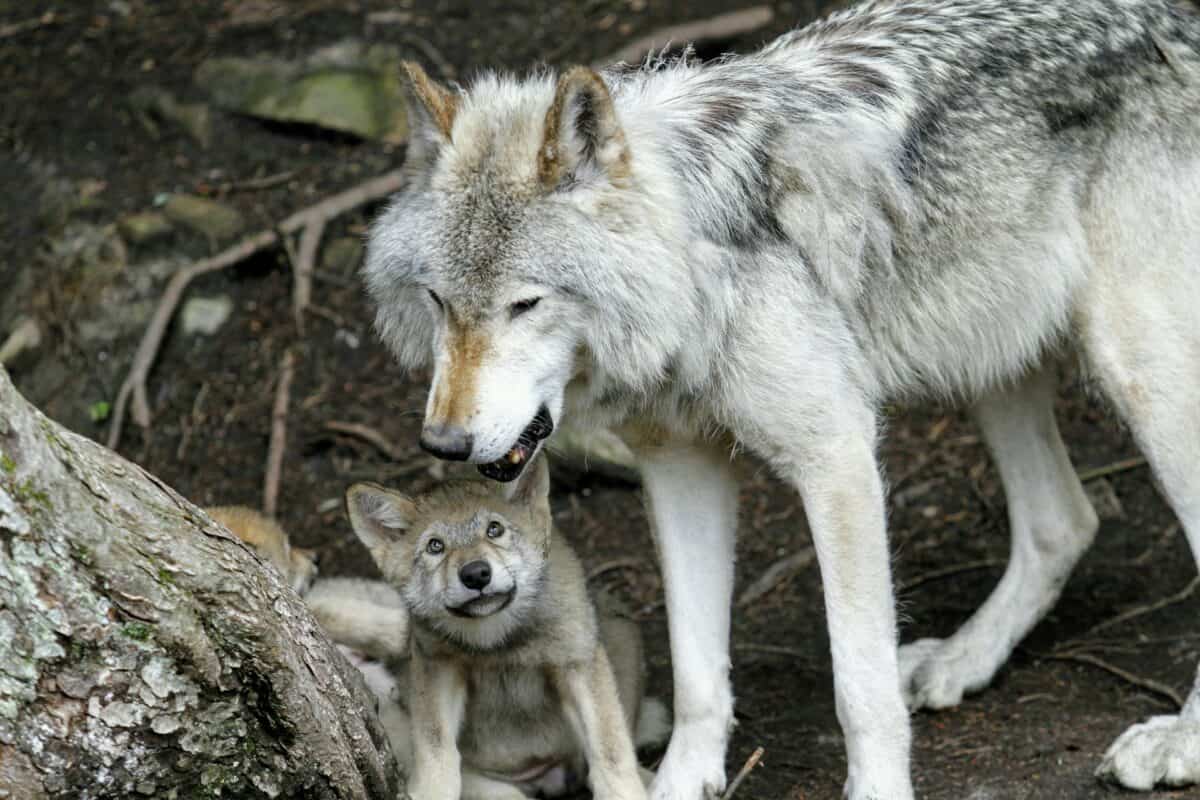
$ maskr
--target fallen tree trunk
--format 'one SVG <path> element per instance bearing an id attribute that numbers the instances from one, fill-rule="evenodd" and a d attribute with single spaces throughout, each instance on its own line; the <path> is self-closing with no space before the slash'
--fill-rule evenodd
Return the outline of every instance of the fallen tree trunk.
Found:
<path id="1" fill-rule="evenodd" d="M 375 703 L 358 673 L 336 652 L 296 595 L 242 543 L 153 476 L 89 440 L 64 430 L 27 404 L 0 367 L 0 798 L 269 798 L 393 799 L 404 796 L 402 776 L 373 711 Z"/>

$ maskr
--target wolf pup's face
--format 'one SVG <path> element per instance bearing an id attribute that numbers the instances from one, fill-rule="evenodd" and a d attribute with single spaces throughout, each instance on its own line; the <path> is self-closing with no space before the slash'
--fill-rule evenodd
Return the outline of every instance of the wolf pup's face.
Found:
<path id="1" fill-rule="evenodd" d="M 544 457 L 520 481 L 504 486 L 478 481 L 450 482 L 426 494 L 410 497 L 374 484 L 356 484 L 347 491 L 347 508 L 353 529 L 369 550 L 387 580 L 399 589 L 415 620 L 452 640 L 482 650 L 501 644 L 528 619 L 542 592 L 550 536 L 549 479 Z"/>
<path id="2" fill-rule="evenodd" d="M 522 81 L 485 76 L 467 93 L 454 93 L 433 83 L 418 66 L 408 65 L 412 86 L 407 185 L 372 230 L 364 277 L 378 307 L 377 328 L 405 366 L 434 366 L 420 443 L 437 457 L 475 462 L 486 477 L 509 482 L 521 474 L 561 416 L 567 384 L 580 373 L 580 355 L 635 349 L 637 340 L 661 328 L 662 303 L 653 303 L 636 318 L 622 310 L 620 298 L 655 296 L 653 263 L 662 257 L 644 237 L 634 246 L 627 232 L 647 223 L 626 197 L 632 179 L 628 152 L 606 83 L 593 71 L 578 67 L 554 82 L 547 75 Z M 629 354 L 624 361 L 658 370 L 653 360 Z M 613 277 L 615 263 L 638 266 L 626 277 Z"/>

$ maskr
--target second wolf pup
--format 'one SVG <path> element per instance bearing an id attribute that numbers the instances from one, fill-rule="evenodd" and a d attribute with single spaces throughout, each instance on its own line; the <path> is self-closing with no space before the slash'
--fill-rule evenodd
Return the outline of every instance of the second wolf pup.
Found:
<path id="1" fill-rule="evenodd" d="M 599 618 L 586 593 L 586 582 L 578 559 L 553 529 L 548 498 L 549 478 L 544 458 L 509 488 L 477 481 L 450 482 L 415 499 L 373 484 L 356 484 L 346 494 L 351 524 L 387 579 L 401 593 L 411 616 L 410 659 L 397 676 L 401 700 L 407 700 L 411 754 L 409 789 L 415 800 L 492 800 L 561 793 L 585 770 L 597 800 L 643 800 L 646 795 L 634 748 L 635 723 L 646 725 L 650 704 L 642 704 L 641 639 L 634 623 L 614 618 Z"/>

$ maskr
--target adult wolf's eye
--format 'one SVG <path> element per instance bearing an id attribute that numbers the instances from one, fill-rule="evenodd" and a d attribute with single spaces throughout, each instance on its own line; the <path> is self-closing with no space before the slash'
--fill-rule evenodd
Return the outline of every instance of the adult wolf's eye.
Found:
<path id="1" fill-rule="evenodd" d="M 512 317 L 516 317 L 534 308 L 540 301 L 541 297 L 537 297 L 519 301 L 512 304 L 510 308 Z"/>
<path id="2" fill-rule="evenodd" d="M 426 548 L 427 552 L 433 555 L 441 554 L 444 550 L 444 544 L 440 539 L 432 538 L 427 543 Z"/>
<path id="3" fill-rule="evenodd" d="M 503 535 L 505 529 L 503 525 L 497 521 L 493 521 L 488 525 L 487 532 L 487 536 L 492 539 L 496 539 Z"/>
<path id="4" fill-rule="evenodd" d="M 443 303 L 441 299 L 433 290 L 429 289 L 428 293 L 431 298 L 439 308 L 444 308 Z"/>

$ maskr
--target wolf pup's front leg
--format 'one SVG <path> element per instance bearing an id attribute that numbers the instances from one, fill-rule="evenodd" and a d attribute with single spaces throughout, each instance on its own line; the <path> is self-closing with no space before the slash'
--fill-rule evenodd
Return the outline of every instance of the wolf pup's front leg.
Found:
<path id="1" fill-rule="evenodd" d="M 414 643 L 410 667 L 410 705 L 412 722 L 413 772 L 409 789 L 412 800 L 459 800 L 461 792 L 461 759 L 457 743 L 465 709 L 466 691 L 465 675 L 454 663 L 429 658 Z"/>
<path id="2" fill-rule="evenodd" d="M 611 665 L 603 647 L 597 647 L 590 662 L 554 668 L 552 677 L 565 708 L 566 714 L 583 747 L 589 767 L 589 778 L 595 800 L 644 800 L 647 796 L 640 775 L 629 725 L 625 718 Z"/>

